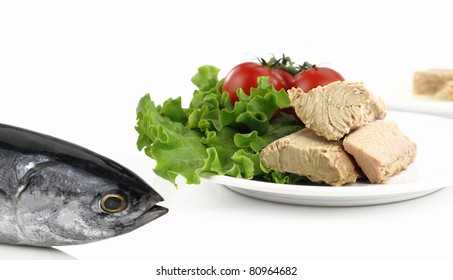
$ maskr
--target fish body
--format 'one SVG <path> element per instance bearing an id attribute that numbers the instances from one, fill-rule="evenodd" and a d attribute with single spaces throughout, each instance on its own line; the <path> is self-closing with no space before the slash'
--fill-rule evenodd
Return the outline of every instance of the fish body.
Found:
<path id="1" fill-rule="evenodd" d="M 151 187 L 133 172 L 110 159 L 82 147 L 54 137 L 9 125 L 0 124 L 0 243 L 48 247 L 53 246 L 82 244 L 109 238 L 129 232 L 167 213 L 169 209 L 156 205 L 164 199 Z"/>

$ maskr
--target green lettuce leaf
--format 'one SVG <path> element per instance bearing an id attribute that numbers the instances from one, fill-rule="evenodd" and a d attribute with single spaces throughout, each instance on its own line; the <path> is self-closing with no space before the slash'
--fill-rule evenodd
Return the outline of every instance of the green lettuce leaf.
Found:
<path id="1" fill-rule="evenodd" d="M 260 150 L 273 141 L 303 128 L 293 117 L 282 113 L 278 117 L 274 117 L 276 110 L 290 107 L 290 102 L 285 90 L 277 90 L 269 83 L 267 77 L 258 77 L 258 87 L 251 89 L 249 97 L 240 88 L 237 93 L 239 100 L 232 106 L 228 93 L 221 91 L 223 80 L 218 80 L 219 69 L 213 66 L 206 65 L 199 68 L 197 74 L 193 76 L 192 81 L 198 88 L 194 90 L 192 99 L 188 108 L 182 108 L 180 97 L 166 100 L 162 106 L 156 106 L 148 93 L 140 99 L 136 110 L 137 118 L 136 130 L 138 134 L 137 147 L 156 161 L 155 173 L 165 179 L 175 184 L 178 176 L 183 176 L 188 184 L 195 184 L 200 182 L 200 173 L 209 172 L 217 174 L 249 179 L 258 179 L 281 183 L 291 183 L 301 179 L 300 176 L 281 173 L 271 169 L 267 169 L 262 165 L 259 155 Z"/>
<path id="2" fill-rule="evenodd" d="M 189 184 L 201 182 L 199 176 L 193 170 L 202 167 L 207 156 L 206 147 L 202 142 L 203 134 L 199 131 L 189 129 L 185 122 L 186 118 L 184 113 L 186 110 L 182 109 L 180 105 L 180 100 L 167 100 L 162 107 L 156 107 L 151 99 L 149 93 L 140 100 L 137 110 L 137 116 L 138 120 L 136 129 L 139 134 L 137 145 L 139 150 L 145 149 L 147 155 L 156 160 L 156 166 L 154 170 L 157 175 L 174 183 L 178 174 L 184 176 Z"/>

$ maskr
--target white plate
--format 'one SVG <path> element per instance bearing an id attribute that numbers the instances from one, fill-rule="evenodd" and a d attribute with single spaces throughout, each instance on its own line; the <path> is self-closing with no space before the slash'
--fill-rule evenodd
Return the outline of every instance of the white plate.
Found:
<path id="1" fill-rule="evenodd" d="M 421 113 L 434 115 L 441 116 L 453 119 L 453 102 L 449 101 L 437 101 L 418 99 L 412 99 L 402 100 L 394 99 L 385 100 L 389 110 L 401 111 Z"/>
<path id="2" fill-rule="evenodd" d="M 309 185 L 290 185 L 270 183 L 209 174 L 203 174 L 204 180 L 223 185 L 239 193 L 256 198 L 275 202 L 301 205 L 320 206 L 354 206 L 371 205 L 403 201 L 424 196 L 445 187 L 453 186 L 453 171 L 451 162 L 453 158 L 453 120 L 435 116 L 413 113 L 390 111 L 387 116 L 386 120 L 393 120 L 397 122 L 401 130 L 417 143 L 417 155 L 414 163 L 410 165 L 408 169 L 390 179 L 388 183 L 382 185 L 359 183 L 336 187 Z"/>

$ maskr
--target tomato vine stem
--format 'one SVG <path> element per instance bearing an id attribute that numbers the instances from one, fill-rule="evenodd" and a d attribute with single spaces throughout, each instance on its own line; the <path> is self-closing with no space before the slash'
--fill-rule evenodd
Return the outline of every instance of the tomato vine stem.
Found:
<path id="1" fill-rule="evenodd" d="M 277 58 L 274 56 L 269 59 L 270 60 L 266 60 L 263 58 L 257 58 L 260 64 L 267 67 L 271 69 L 280 69 L 285 71 L 289 73 L 293 76 L 303 71 L 307 70 L 311 68 L 315 68 L 317 66 L 314 64 L 312 64 L 306 61 L 301 65 L 296 63 L 292 61 L 290 57 L 283 54 L 281 58 Z"/>

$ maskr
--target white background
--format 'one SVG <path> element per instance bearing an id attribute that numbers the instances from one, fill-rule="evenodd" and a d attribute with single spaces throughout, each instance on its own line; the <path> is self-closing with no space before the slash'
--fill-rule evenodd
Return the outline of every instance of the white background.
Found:
<path id="1" fill-rule="evenodd" d="M 453 190 L 446 189 L 426 197 L 406 202 L 379 206 L 348 208 L 324 208 L 283 205 L 247 198 L 218 185 L 205 184 L 192 186 L 182 185 L 178 190 L 152 173 L 150 159 L 136 150 L 135 111 L 138 100 L 148 92 L 158 104 L 170 97 L 182 96 L 184 105 L 189 103 L 194 87 L 189 80 L 200 65 L 211 64 L 221 68 L 221 76 L 238 63 L 284 53 L 300 63 L 307 61 L 335 68 L 348 79 L 362 81 L 376 94 L 391 98 L 410 98 L 413 71 L 429 68 L 453 67 L 451 5 L 448 1 L 285 1 L 237 1 L 4 1 L 0 2 L 0 122 L 35 130 L 74 142 L 114 159 L 138 173 L 163 195 L 170 210 L 167 215 L 127 235 L 92 244 L 46 250 L 0 245 L 0 259 L 83 259 L 100 261 L 117 260 L 109 265 L 122 267 L 119 275 L 134 275 L 142 271 L 151 279 L 159 266 L 195 265 L 298 265 L 302 273 L 298 279 L 353 279 L 364 276 L 368 279 L 388 278 L 393 275 L 438 279 L 450 271 L 446 269 L 453 258 Z M 107 273 L 113 270 L 97 270 L 97 266 L 90 263 L 86 267 L 99 273 Z M 62 266 L 68 271 L 81 265 L 71 262 Z M 124 265 L 124 260 L 142 260 Z"/>

